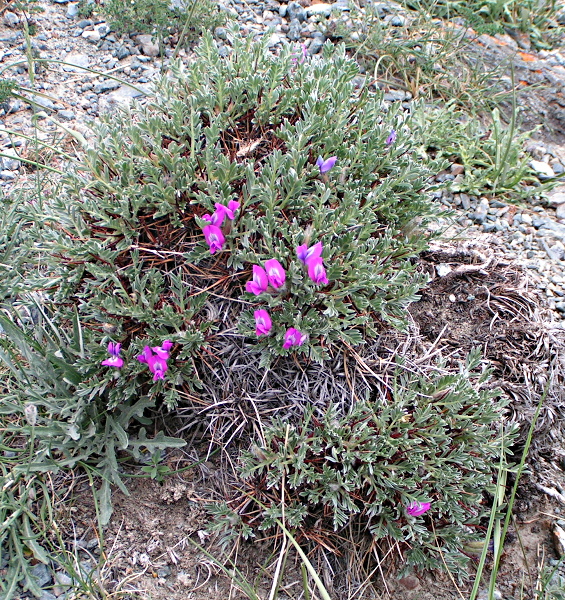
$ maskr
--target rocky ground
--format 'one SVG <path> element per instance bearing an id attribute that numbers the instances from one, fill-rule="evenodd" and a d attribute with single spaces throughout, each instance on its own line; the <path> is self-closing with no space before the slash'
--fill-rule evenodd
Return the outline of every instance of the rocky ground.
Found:
<path id="1" fill-rule="evenodd" d="M 175 51 L 165 45 L 163 54 L 149 35 L 117 36 L 102 19 L 80 17 L 78 2 L 39 2 L 42 11 L 32 15 L 38 31 L 32 39 L 31 52 L 35 58 L 65 61 L 66 65 L 36 62 L 33 83 L 29 76 L 29 54 L 22 29 L 22 14 L 4 7 L 0 32 L 0 54 L 4 78 L 12 78 L 30 92 L 21 92 L 30 100 L 12 99 L 3 103 L 0 109 L 0 140 L 1 150 L 0 191 L 9 196 L 34 175 L 26 168 L 25 159 L 33 159 L 34 123 L 38 126 L 37 136 L 44 141 L 69 139 L 67 130 L 75 131 L 90 139 L 89 125 L 102 114 L 129 103 L 134 98 L 142 99 Z M 528 280 L 546 300 L 553 329 L 565 329 L 565 184 L 543 195 L 535 195 L 518 205 L 495 198 L 477 197 L 444 189 L 435 193 L 434 199 L 456 213 L 449 230 L 454 240 L 474 244 L 489 259 L 521 265 L 529 275 Z M 565 54 L 558 50 L 535 52 L 522 41 L 503 36 L 480 36 L 476 40 L 493 59 L 512 57 L 517 79 L 526 83 L 519 99 L 527 127 L 542 126 L 525 146 L 540 183 L 565 175 L 565 100 Z M 223 0 L 222 6 L 248 35 L 267 36 L 274 53 L 284 43 L 304 43 L 309 55 L 317 54 L 325 41 L 327 23 L 350 10 L 347 0 L 339 0 L 333 4 L 268 0 Z M 151 561 L 148 552 L 128 553 L 128 570 L 139 568 L 162 589 L 147 597 L 170 598 L 173 588 L 188 591 L 196 585 L 184 568 L 175 569 L 177 588 L 171 581 L 171 560 Z M 54 581 L 42 565 L 37 565 L 37 578 L 46 589 L 41 600 L 65 597 L 70 583 L 68 574 L 60 573 L 61 581 Z M 179 498 L 164 501 L 158 496 L 167 493 L 153 483 L 140 484 L 138 498 L 170 506 L 194 493 L 192 482 L 182 481 L 183 490 Z M 375 2 L 383 27 L 402 28 L 411 16 L 393 2 Z M 565 506 L 562 484 L 547 482 L 541 493 L 552 497 L 553 504 L 540 507 L 558 519 Z M 548 549 L 550 543 L 549 530 L 556 522 L 539 526 L 532 520 L 532 548 L 541 538 Z M 174 530 L 163 523 L 152 522 L 148 511 L 139 518 L 139 527 L 149 539 L 155 526 L 168 530 L 174 538 Z M 385 88 L 387 102 L 402 102 L 409 111 L 411 95 L 403 89 Z M 448 171 L 438 174 L 438 182 L 459 182 L 464 174 L 462 166 L 454 163 Z M 216 584 L 215 592 L 207 583 L 194 598 L 225 598 L 226 589 Z M 459 265 L 449 258 L 434 265 L 436 276 L 446 277 Z M 227 30 L 220 26 L 213 32 L 219 45 L 229 53 Z M 133 506 L 120 497 L 116 503 L 118 514 L 125 518 Z M 84 550 L 97 558 L 95 538 L 83 541 Z M 187 530 L 190 534 L 201 529 L 196 515 Z M 180 527 L 186 515 L 182 510 L 173 522 Z M 119 522 L 112 533 L 114 541 L 121 539 Z M 507 599 L 513 598 L 514 586 L 506 585 Z M 190 51 L 180 50 L 179 57 L 189 59 Z M 421 597 L 427 597 L 420 586 L 413 592 Z M 92 570 L 85 555 L 83 570 Z M 130 533 L 130 545 L 140 540 Z M 440 598 L 457 597 L 453 591 Z M 415 597 L 404 589 L 405 598 Z M 61 165 L 54 156 L 51 165 Z"/>

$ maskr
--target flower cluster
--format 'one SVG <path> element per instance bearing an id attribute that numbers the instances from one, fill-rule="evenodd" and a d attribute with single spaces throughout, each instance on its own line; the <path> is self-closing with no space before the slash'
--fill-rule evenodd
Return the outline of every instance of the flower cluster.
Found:
<path id="1" fill-rule="evenodd" d="M 225 236 L 231 229 L 231 224 L 240 205 L 237 201 L 231 200 L 227 206 L 216 202 L 214 214 L 206 214 L 201 218 L 208 223 L 203 229 L 204 238 L 210 250 L 210 255 L 222 250 L 226 240 Z M 252 279 L 246 283 L 246 292 L 258 296 L 266 292 L 271 293 L 279 293 L 285 290 L 286 276 L 285 269 L 278 260 L 273 258 L 266 261 L 263 266 L 253 264 L 253 272 Z M 322 243 L 318 242 L 309 248 L 305 244 L 296 248 L 296 253 L 299 259 L 305 266 L 311 280 L 317 285 L 328 285 L 329 283 L 321 255 L 323 248 Z M 257 337 L 269 335 L 273 327 L 272 320 L 268 312 L 262 308 L 254 312 Z M 148 364 L 150 369 L 154 374 L 154 379 L 161 379 L 166 369 L 166 362 L 164 369 L 157 371 L 153 370 L 152 365 L 158 365 L 160 359 L 158 353 L 153 354 L 154 350 L 147 346 L 139 360 Z M 308 336 L 294 328 L 289 328 L 284 335 L 283 349 L 302 345 Z M 316 163 L 322 178 L 327 184 L 327 172 L 333 168 L 338 158 L 333 156 L 325 160 L 320 156 Z M 303 58 L 307 55 L 303 46 Z"/>
<path id="2" fill-rule="evenodd" d="M 285 289 L 286 275 L 284 268 L 277 259 L 269 259 L 264 263 L 264 267 L 253 265 L 253 278 L 246 283 L 246 291 L 258 297 L 265 292 L 274 292 L 279 293 Z M 317 285 L 327 285 L 329 282 L 322 258 L 323 244 L 319 242 L 309 247 L 305 244 L 297 247 L 296 252 L 297 257 L 305 266 L 311 280 Z M 270 334 L 273 324 L 269 313 L 263 309 L 258 309 L 254 313 L 256 328 L 257 337 Z M 284 335 L 283 349 L 287 349 L 294 346 L 301 346 L 306 340 L 308 335 L 291 326 Z"/>
<path id="3" fill-rule="evenodd" d="M 210 224 L 203 227 L 203 233 L 210 250 L 210 255 L 222 249 L 225 242 L 225 235 L 231 228 L 231 223 L 235 217 L 235 212 L 239 209 L 240 203 L 234 200 L 230 200 L 227 206 L 215 202 L 215 210 L 212 215 L 208 214 L 203 215 L 202 219 L 206 221 Z M 227 225 L 224 224 L 227 218 Z"/>
<path id="4" fill-rule="evenodd" d="M 159 346 L 153 347 L 145 346 L 143 352 L 137 356 L 137 360 L 142 363 L 147 364 L 150 371 L 153 375 L 153 381 L 162 380 L 165 378 L 165 374 L 168 369 L 167 361 L 170 356 L 170 351 L 173 345 L 172 341 L 166 340 Z M 109 342 L 107 350 L 111 357 L 101 362 L 102 365 L 114 367 L 119 369 L 123 366 L 124 360 L 119 356 L 121 349 L 121 343 Z"/>

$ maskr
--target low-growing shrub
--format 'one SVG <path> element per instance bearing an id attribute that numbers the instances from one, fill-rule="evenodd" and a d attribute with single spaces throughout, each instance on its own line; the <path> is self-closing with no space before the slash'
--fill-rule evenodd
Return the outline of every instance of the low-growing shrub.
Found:
<path id="1" fill-rule="evenodd" d="M 183 31 L 183 41 L 193 41 L 199 38 L 204 31 L 212 30 L 216 27 L 226 24 L 228 13 L 219 9 L 218 4 L 209 0 L 173 0 L 136 0 L 132 2 L 125 0 L 106 0 L 102 6 L 102 10 L 112 29 L 118 33 L 149 33 L 154 35 L 157 40 L 172 35 L 178 34 Z"/>
<path id="2" fill-rule="evenodd" d="M 331 353 L 375 337 L 387 325 L 403 326 L 405 310 L 424 282 L 412 260 L 427 244 L 427 223 L 437 212 L 426 195 L 432 170 L 416 158 L 408 117 L 397 107 L 387 110 L 380 95 L 359 87 L 358 68 L 341 50 L 326 44 L 322 56 L 311 59 L 287 47 L 278 58 L 261 45 L 234 36 L 231 56 L 222 57 L 212 37 L 206 34 L 191 66 L 173 65 L 149 100 L 108 116 L 97 128 L 97 141 L 54 187 L 38 182 L 36 195 L 3 221 L 0 242 L 6 259 L 24 267 L 14 274 L 7 264 L 3 271 L 13 284 L 0 288 L 3 313 L 0 349 L 5 393 L 0 409 L 21 433 L 30 457 L 29 475 L 87 464 L 103 477 L 98 494 L 103 522 L 111 516 L 111 483 L 123 487 L 118 462 L 121 453 L 153 452 L 182 442 L 152 431 L 151 410 L 163 403 L 172 407 L 185 398 L 206 404 L 199 392 L 204 376 L 213 381 L 212 396 L 224 394 L 224 381 L 215 375 L 218 362 L 232 363 L 234 346 L 239 360 L 259 372 L 275 361 L 323 362 Z M 20 230 L 16 257 L 10 240 Z M 26 426 L 21 418 L 26 411 L 32 416 Z"/>
<path id="3" fill-rule="evenodd" d="M 247 361 L 267 366 L 277 357 L 298 353 L 302 358 L 323 361 L 336 344 L 359 344 L 374 337 L 385 322 L 402 327 L 407 304 L 414 300 L 424 280 L 411 261 L 427 244 L 426 224 L 436 210 L 426 197 L 431 169 L 416 159 L 407 116 L 397 106 L 387 110 L 380 95 L 356 87 L 357 65 L 340 50 L 326 44 L 322 58 L 307 59 L 288 48 L 277 58 L 265 46 L 235 37 L 232 55 L 222 59 L 211 36 L 206 36 L 190 69 L 177 64 L 157 86 L 155 98 L 109 117 L 98 129 L 98 141 L 66 179 L 59 194 L 44 203 L 37 249 L 43 253 L 47 275 L 28 282 L 31 289 L 40 287 L 59 307 L 60 319 L 70 319 L 76 306 L 84 332 L 89 374 L 78 393 L 87 396 L 106 394 L 111 408 L 147 392 L 160 394 L 171 406 L 178 401 L 179 390 L 190 394 L 198 387 L 202 370 L 237 341 Z M 145 345 L 161 344 L 165 339 L 173 342 L 166 380 L 152 387 L 137 359 Z M 121 343 L 122 368 L 89 368 L 105 359 L 107 342 Z"/>
<path id="4" fill-rule="evenodd" d="M 441 569 L 447 567 L 462 576 L 468 558 L 463 547 L 474 540 L 484 540 L 484 520 L 491 513 L 485 494 L 494 490 L 494 471 L 508 451 L 515 428 L 505 426 L 502 414 L 504 406 L 497 390 L 484 389 L 489 372 L 473 373 L 480 363 L 480 352 L 472 352 L 460 374 L 429 378 L 406 375 L 399 376 L 387 398 L 356 402 L 345 415 L 334 404 L 323 413 L 313 408 L 307 410 L 303 421 L 295 424 L 279 417 L 264 429 L 264 438 L 242 456 L 239 471 L 244 499 L 238 494 L 234 502 L 209 506 L 210 512 L 215 518 L 212 528 L 222 534 L 224 542 L 232 542 L 238 536 L 253 537 L 263 530 L 271 532 L 280 520 L 300 538 L 307 538 L 327 548 L 339 547 L 339 538 L 354 530 L 368 533 L 376 541 L 387 542 L 381 547 L 387 549 L 395 542 L 405 560 L 405 567 Z"/>

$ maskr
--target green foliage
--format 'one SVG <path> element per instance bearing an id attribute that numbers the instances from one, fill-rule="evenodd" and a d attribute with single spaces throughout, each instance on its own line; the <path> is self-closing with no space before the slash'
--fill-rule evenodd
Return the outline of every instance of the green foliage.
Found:
<path id="1" fill-rule="evenodd" d="M 432 19 L 426 13 L 412 13 L 403 27 L 392 27 L 385 23 L 379 15 L 380 7 L 369 3 L 362 11 L 355 9 L 330 23 L 327 32 L 333 39 L 343 41 L 379 85 L 393 87 L 411 92 L 413 96 L 450 101 L 470 112 L 482 110 L 487 106 L 494 106 L 509 95 L 500 83 L 502 66 L 486 62 L 481 54 L 473 45 L 463 28 L 454 27 Z M 353 28 L 349 22 L 352 18 L 356 24 Z"/>
<path id="2" fill-rule="evenodd" d="M 277 418 L 264 431 L 264 440 L 241 457 L 240 477 L 247 483 L 248 500 L 238 514 L 226 504 L 210 509 L 216 518 L 215 527 L 230 541 L 239 534 L 254 535 L 257 530 L 271 530 L 279 519 L 290 530 L 315 540 L 326 539 L 326 546 L 352 524 L 370 533 L 375 540 L 397 541 L 405 557 L 406 567 L 427 568 L 462 567 L 468 559 L 461 551 L 464 544 L 480 538 L 479 522 L 491 512 L 484 498 L 485 491 L 494 492 L 493 468 L 507 453 L 514 431 L 511 427 L 503 433 L 502 406 L 497 390 L 487 389 L 488 372 L 473 374 L 480 361 L 479 352 L 472 352 L 460 374 L 440 377 L 430 380 L 410 375 L 399 375 L 388 398 L 356 402 L 344 416 L 335 405 L 320 414 L 313 408 L 307 410 L 303 421 L 296 424 Z M 405 509 L 412 502 L 431 502 L 431 509 L 423 517 L 411 517 Z"/>
<path id="3" fill-rule="evenodd" d="M 168 0 L 136 0 L 132 2 L 128 0 L 107 0 L 103 6 L 103 11 L 113 30 L 119 33 L 150 33 L 161 39 L 167 36 L 177 34 L 183 29 L 183 41 L 197 40 L 203 32 L 225 24 L 227 19 L 227 13 L 219 9 L 217 4 L 211 0 L 176 0 L 172 3 Z"/>
<path id="4" fill-rule="evenodd" d="M 78 5 L 78 15 L 83 18 L 87 18 L 91 16 L 94 12 L 95 6 L 95 2 L 92 0 L 79 0 Z"/>
<path id="5" fill-rule="evenodd" d="M 0 103 L 5 102 L 14 96 L 14 92 L 15 92 L 19 89 L 19 85 L 15 80 L 11 79 L 0 79 Z"/>
<path id="6" fill-rule="evenodd" d="M 38 412 L 37 424 L 23 425 L 17 420 L 4 426 L 5 432 L 21 434 L 30 441 L 30 460 L 28 464 L 13 469 L 12 473 L 18 473 L 23 469 L 26 474 L 52 473 L 84 463 L 92 465 L 103 479 L 98 493 L 102 522 L 107 522 L 111 514 L 110 485 L 115 484 L 127 494 L 127 490 L 121 481 L 118 465 L 118 453 L 125 452 L 140 460 L 144 452 L 154 452 L 160 449 L 182 446 L 186 442 L 160 434 L 148 436 L 146 427 L 152 425 L 145 412 L 155 406 L 155 397 L 140 394 L 130 402 L 122 402 L 109 411 L 102 389 L 84 391 L 84 384 L 98 367 L 85 353 L 83 332 L 76 312 L 72 324 L 72 335 L 57 327 L 44 304 L 37 302 L 35 312 L 30 315 L 39 324 L 27 326 L 26 331 L 5 317 L 0 315 L 0 325 L 4 334 L 0 337 L 0 363 L 6 368 L 2 380 L 5 391 L 0 404 L 0 410 L 4 417 L 22 415 L 25 406 L 33 405 Z"/>
<path id="7" fill-rule="evenodd" d="M 502 123 L 498 109 L 492 110 L 490 123 L 484 124 L 449 105 L 445 107 L 427 107 L 416 112 L 414 119 L 415 133 L 421 141 L 421 155 L 445 158 L 465 166 L 465 172 L 461 179 L 451 184 L 450 189 L 455 192 L 466 192 L 474 195 L 495 194 L 518 200 L 531 196 L 533 187 L 539 186 L 539 181 L 529 165 L 531 159 L 523 149 L 525 141 L 530 137 L 531 132 L 518 133 L 513 119 L 508 127 Z"/>
<path id="8" fill-rule="evenodd" d="M 554 17 L 562 5 L 554 0 L 408 0 L 404 0 L 404 4 L 411 8 L 426 11 L 434 16 L 446 19 L 461 17 L 467 21 L 467 25 L 475 29 L 479 33 L 504 33 L 504 29 L 512 29 L 528 34 L 531 40 L 539 46 L 544 46 L 548 31 L 557 27 Z"/>

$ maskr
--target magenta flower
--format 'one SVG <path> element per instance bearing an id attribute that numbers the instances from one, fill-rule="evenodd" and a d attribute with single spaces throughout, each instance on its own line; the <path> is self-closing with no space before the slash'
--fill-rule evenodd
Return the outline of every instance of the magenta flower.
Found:
<path id="1" fill-rule="evenodd" d="M 163 360 L 167 360 L 170 356 L 169 351 L 173 345 L 172 341 L 167 340 L 159 347 L 152 347 L 153 352 L 160 358 Z"/>
<path id="2" fill-rule="evenodd" d="M 100 363 L 104 366 L 111 366 L 117 368 L 122 368 L 124 360 L 120 358 L 119 355 L 121 348 L 121 344 L 117 343 L 109 342 L 107 350 L 111 357 L 105 360 Z"/>
<path id="3" fill-rule="evenodd" d="M 211 226 L 221 227 L 226 217 L 230 220 L 234 220 L 235 216 L 234 214 L 240 206 L 239 202 L 232 200 L 226 206 L 219 203 L 215 203 L 215 212 L 211 215 L 207 214 L 203 215 L 203 219 L 209 222 Z"/>
<path id="4" fill-rule="evenodd" d="M 153 382 L 164 378 L 165 373 L 168 369 L 167 361 L 169 352 L 162 347 L 152 348 L 148 346 L 145 346 L 142 354 L 137 357 L 137 360 L 148 365 L 150 371 L 153 375 Z M 165 357 L 163 356 L 163 352 L 168 355 Z M 156 348 L 159 352 L 154 354 Z M 172 345 L 169 341 L 167 343 Z"/>
<path id="5" fill-rule="evenodd" d="M 256 325 L 256 335 L 259 336 L 264 335 L 268 335 L 272 328 L 272 322 L 270 316 L 266 310 L 255 310 L 254 314 Z"/>
<path id="6" fill-rule="evenodd" d="M 275 259 L 270 259 L 265 262 L 265 269 L 268 279 L 269 283 L 273 288 L 278 289 L 284 286 L 286 278 L 286 274 L 284 269 L 280 263 Z"/>
<path id="7" fill-rule="evenodd" d="M 285 334 L 284 339 L 283 348 L 287 349 L 293 346 L 301 346 L 307 338 L 307 335 L 302 333 L 298 330 L 294 328 L 289 328 Z"/>
<path id="8" fill-rule="evenodd" d="M 319 284 L 327 285 L 329 281 L 327 277 L 326 271 L 323 265 L 323 260 L 320 256 L 315 258 L 312 258 L 307 262 L 308 274 L 314 283 Z"/>
<path id="9" fill-rule="evenodd" d="M 257 296 L 266 291 L 269 284 L 268 276 L 267 275 L 266 270 L 259 266 L 255 265 L 253 267 L 253 276 L 252 280 L 246 283 L 246 291 L 253 294 Z"/>
<path id="10" fill-rule="evenodd" d="M 420 516 L 426 512 L 430 509 L 431 503 L 429 502 L 425 502 L 421 503 L 416 501 L 412 501 L 406 508 L 406 512 L 412 516 Z"/>
<path id="11" fill-rule="evenodd" d="M 323 246 L 321 242 L 319 242 L 308 248 L 306 244 L 297 247 L 296 252 L 298 259 L 305 264 L 308 264 L 309 260 L 317 258 L 321 256 L 323 250 Z"/>
<path id="12" fill-rule="evenodd" d="M 396 131 L 393 128 L 390 133 L 385 142 L 386 145 L 389 146 L 394 143 L 397 137 Z"/>
<path id="13" fill-rule="evenodd" d="M 214 254 L 216 251 L 221 250 L 225 242 L 225 238 L 221 230 L 218 226 L 212 225 L 208 225 L 203 228 L 203 232 L 205 237 L 205 240 L 208 245 L 210 249 L 210 254 Z"/>
<path id="14" fill-rule="evenodd" d="M 324 161 L 320 155 L 317 160 L 316 164 L 319 168 L 321 174 L 324 174 L 334 167 L 337 160 L 336 156 L 331 157 Z"/>

